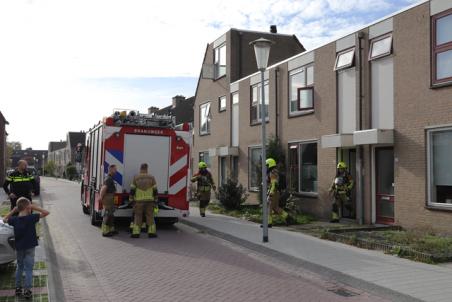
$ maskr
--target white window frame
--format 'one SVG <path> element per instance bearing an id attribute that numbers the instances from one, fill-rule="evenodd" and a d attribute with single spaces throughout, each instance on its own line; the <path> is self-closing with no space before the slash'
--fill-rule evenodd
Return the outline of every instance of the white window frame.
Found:
<path id="1" fill-rule="evenodd" d="M 257 187 L 253 186 L 251 186 L 251 180 L 252 172 L 251 174 L 252 168 L 252 160 L 251 153 L 252 155 L 252 150 L 259 149 L 257 150 L 262 150 L 261 146 L 249 146 L 248 149 L 248 155 L 249 159 L 248 168 L 248 190 L 254 192 L 258 192 L 259 188 L 259 184 Z M 262 154 L 262 153 L 263 152 L 259 153 Z M 257 179 L 256 181 L 258 181 Z"/>
<path id="2" fill-rule="evenodd" d="M 318 197 L 319 187 L 317 187 L 317 192 L 306 192 L 301 190 L 302 186 L 301 187 L 302 179 L 302 145 L 309 144 L 317 144 L 317 182 L 319 182 L 318 172 L 319 170 L 319 159 L 318 155 L 319 149 L 319 141 L 316 139 L 309 139 L 311 140 L 307 140 L 299 141 L 300 140 L 293 141 L 289 141 L 288 143 L 288 147 L 290 150 L 291 146 L 297 146 L 298 168 L 298 189 L 295 193 L 306 196 L 313 197 Z"/>
<path id="3" fill-rule="evenodd" d="M 335 71 L 341 70 L 353 67 L 354 66 L 355 52 L 356 47 L 352 47 L 338 53 L 337 54 L 335 63 L 334 68 Z M 346 64 L 342 65 L 343 66 L 338 66 L 339 61 L 341 57 L 342 56 L 348 53 L 351 52 L 353 53 L 351 61 Z"/>
<path id="4" fill-rule="evenodd" d="M 427 201 L 427 206 L 433 208 L 445 209 L 452 210 L 452 204 L 442 203 L 433 202 L 433 198 L 432 194 L 433 178 L 432 176 L 433 172 L 433 168 L 432 143 L 432 134 L 436 132 L 451 131 L 452 133 L 452 125 L 448 125 L 444 126 L 440 126 L 436 127 L 426 128 L 426 138 L 427 160 L 427 194 L 428 192 Z"/>
<path id="5" fill-rule="evenodd" d="M 300 91 L 308 88 L 312 88 L 312 96 L 315 93 L 313 92 L 315 84 L 314 80 L 315 68 L 313 63 L 309 64 L 296 69 L 289 72 L 289 88 L 288 103 L 289 117 L 303 115 L 314 112 L 314 96 L 312 102 L 312 107 L 306 108 L 300 108 L 301 101 L 300 96 Z M 293 111 L 291 107 L 292 97 L 292 77 L 300 73 L 304 73 L 304 82 L 301 87 L 297 87 L 297 109 Z M 307 72 L 310 67 L 313 71 L 313 76 L 312 83 L 308 83 L 308 72 Z"/>
<path id="6" fill-rule="evenodd" d="M 389 33 L 376 38 L 372 39 L 370 43 L 368 59 L 370 61 L 384 57 L 392 54 L 392 48 L 393 38 L 392 33 Z M 386 39 L 390 39 L 389 48 L 387 51 L 381 54 L 373 56 L 372 53 L 375 42 L 376 43 Z"/>
<path id="7" fill-rule="evenodd" d="M 251 96 L 250 105 L 250 119 L 251 125 L 254 125 L 259 124 L 262 122 L 261 111 L 261 83 L 256 83 L 258 84 L 255 84 L 250 87 L 251 91 L 250 96 Z M 265 81 L 264 82 L 264 93 L 267 92 L 265 96 L 265 103 L 268 107 L 267 114 L 265 121 L 268 122 L 269 120 L 270 109 L 269 106 L 270 101 L 269 98 L 269 81 L 267 80 Z M 251 108 L 256 106 L 257 108 L 257 119 L 253 120 L 251 116 Z M 254 96 L 253 91 L 256 86 L 258 95 L 256 105 L 253 100 Z"/>
<path id="8" fill-rule="evenodd" d="M 205 102 L 199 106 L 199 135 L 206 135 L 210 134 L 211 113 L 211 102 Z M 206 121 L 207 126 L 205 127 L 207 128 L 204 132 L 202 129 L 203 122 L 203 118 L 204 118 L 208 119 Z M 207 109 L 208 114 L 203 116 L 202 114 L 203 110 L 203 107 L 207 107 L 205 106 L 209 106 L 209 109 Z"/>
<path id="9" fill-rule="evenodd" d="M 198 164 L 201 160 L 201 153 L 203 156 L 202 155 L 203 159 L 203 160 L 206 164 L 209 169 L 211 167 L 209 151 L 199 151 L 198 154 Z M 206 159 L 207 157 L 207 161 Z"/>
<path id="10" fill-rule="evenodd" d="M 223 112 L 226 111 L 227 107 L 227 98 L 225 94 L 224 96 L 220 96 L 218 99 L 219 107 L 219 112 Z M 224 101 L 224 104 L 222 104 L 222 101 Z"/>
<path id="11" fill-rule="evenodd" d="M 223 58 L 222 59 L 221 53 L 224 46 L 224 50 L 225 48 L 224 54 L 226 57 L 226 45 L 225 42 L 214 49 L 214 75 L 215 79 L 218 79 L 226 75 L 226 66 L 227 68 L 226 58 L 224 58 L 224 65 L 220 65 Z M 224 68 L 224 73 L 220 73 L 220 72 L 222 69 L 223 66 Z"/>

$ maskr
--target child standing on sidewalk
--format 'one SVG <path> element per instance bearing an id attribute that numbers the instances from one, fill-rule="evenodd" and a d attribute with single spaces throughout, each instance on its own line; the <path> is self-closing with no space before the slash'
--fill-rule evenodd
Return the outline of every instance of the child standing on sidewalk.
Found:
<path id="1" fill-rule="evenodd" d="M 16 278 L 16 296 L 23 296 L 27 299 L 33 298 L 31 290 L 32 286 L 32 276 L 34 264 L 35 248 L 38 244 L 38 241 L 36 231 L 36 224 L 40 218 L 43 218 L 50 214 L 49 212 L 31 203 L 26 197 L 22 197 L 17 200 L 17 205 L 3 220 L 14 227 L 15 241 L 17 261 Z M 22 277 L 25 270 L 25 290 L 22 289 Z M 18 216 L 12 216 L 18 212 Z M 33 213 L 33 211 L 40 212 L 38 213 Z"/>

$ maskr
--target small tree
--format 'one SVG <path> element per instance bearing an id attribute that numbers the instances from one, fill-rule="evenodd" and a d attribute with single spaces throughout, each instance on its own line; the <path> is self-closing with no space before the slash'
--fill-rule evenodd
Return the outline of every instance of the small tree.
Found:
<path id="1" fill-rule="evenodd" d="M 69 163 L 66 168 L 66 177 L 70 180 L 71 180 L 75 179 L 77 175 L 77 171 L 75 166 L 72 165 L 72 163 Z"/>
<path id="2" fill-rule="evenodd" d="M 285 176 L 286 172 L 285 167 L 285 151 L 282 144 L 278 137 L 274 136 L 269 137 L 267 141 L 266 148 L 266 158 L 273 158 L 277 163 L 279 173 Z M 259 202 L 262 202 L 262 178 L 261 167 L 258 174 L 259 186 L 259 196 L 258 198 Z M 266 176 L 264 176 L 265 182 L 266 180 Z"/>
<path id="3" fill-rule="evenodd" d="M 56 166 L 54 161 L 48 160 L 44 167 L 45 174 L 49 176 L 55 176 L 55 174 Z"/>
<path id="4" fill-rule="evenodd" d="M 285 151 L 281 143 L 280 139 L 275 136 L 271 136 L 268 140 L 267 143 L 266 152 L 267 158 L 273 158 L 278 164 L 279 169 L 284 169 L 285 167 Z"/>
<path id="5" fill-rule="evenodd" d="M 238 182 L 230 178 L 228 178 L 225 184 L 221 185 L 218 190 L 218 199 L 225 209 L 230 210 L 234 210 L 239 209 L 246 200 L 247 196 L 245 195 L 246 191 L 241 184 L 238 184 Z"/>

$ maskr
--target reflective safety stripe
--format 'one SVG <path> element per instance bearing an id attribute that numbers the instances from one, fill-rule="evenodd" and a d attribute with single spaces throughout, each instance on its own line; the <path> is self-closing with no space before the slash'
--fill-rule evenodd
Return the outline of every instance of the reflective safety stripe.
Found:
<path id="1" fill-rule="evenodd" d="M 211 190 L 211 186 L 200 186 L 199 185 L 198 190 L 202 192 L 207 192 Z"/>
<path id="2" fill-rule="evenodd" d="M 12 177 L 10 178 L 11 180 L 9 181 L 14 182 L 24 182 L 34 180 L 34 177 Z"/>
<path id="3" fill-rule="evenodd" d="M 138 188 L 136 188 L 135 196 L 135 200 L 138 201 L 154 201 L 154 188 L 156 187 L 152 187 L 146 190 L 142 190 Z"/>
<path id="4" fill-rule="evenodd" d="M 6 179 L 6 181 L 10 182 L 13 180 L 9 177 L 4 178 Z"/>

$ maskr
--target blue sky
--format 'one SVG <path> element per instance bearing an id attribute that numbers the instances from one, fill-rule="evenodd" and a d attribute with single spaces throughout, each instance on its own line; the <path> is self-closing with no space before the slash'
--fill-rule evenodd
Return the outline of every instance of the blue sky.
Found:
<path id="1" fill-rule="evenodd" d="M 231 27 L 268 32 L 270 24 L 276 24 L 280 33 L 295 34 L 308 49 L 338 38 L 382 17 L 417 2 L 412 0 L 375 0 L 371 1 L 357 0 L 202 0 L 192 1 L 174 0 L 160 1 L 134 0 L 1 0 L 0 5 L 0 38 L 3 46 L 0 51 L 0 108 L 10 123 L 8 127 L 9 140 L 22 142 L 27 147 L 46 149 L 49 141 L 64 139 L 67 131 L 85 130 L 116 108 L 132 108 L 142 111 L 151 106 L 163 107 L 170 104 L 172 96 L 179 94 L 187 96 L 194 95 L 206 44 L 214 40 Z M 23 124 L 23 120 L 33 121 L 33 132 Z"/>

